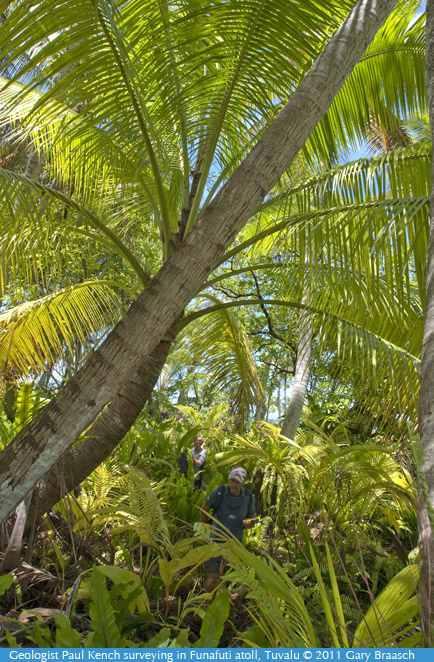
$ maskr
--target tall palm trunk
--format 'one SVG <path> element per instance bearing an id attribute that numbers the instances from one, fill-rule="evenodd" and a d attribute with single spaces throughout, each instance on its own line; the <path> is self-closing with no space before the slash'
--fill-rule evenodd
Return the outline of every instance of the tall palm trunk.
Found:
<path id="1" fill-rule="evenodd" d="M 293 384 L 289 403 L 286 409 L 283 422 L 281 428 L 281 434 L 286 437 L 293 440 L 297 431 L 306 397 L 310 373 L 310 362 L 313 330 L 312 317 L 310 313 L 303 311 L 300 316 L 299 321 L 299 336 L 297 348 L 297 353 Z"/>
<path id="2" fill-rule="evenodd" d="M 301 311 L 299 318 L 298 340 L 296 360 L 293 383 L 289 405 L 286 409 L 281 429 L 281 434 L 289 439 L 293 440 L 297 431 L 306 397 L 310 373 L 310 362 L 312 345 L 313 327 L 313 322 L 312 315 L 307 309 Z M 305 306 L 309 306 L 312 294 L 310 280 L 310 261 L 309 249 L 307 245 L 305 249 L 304 292 L 301 303 Z"/>
<path id="3" fill-rule="evenodd" d="M 421 561 L 420 592 L 420 603 L 422 627 L 426 646 L 434 646 L 434 188 L 432 188 L 431 197 L 430 230 L 427 271 L 427 307 L 422 356 L 421 386 L 419 404 L 419 426 L 421 442 L 421 456 L 418 463 L 419 493 L 418 502 L 419 545 Z M 426 52 L 426 76 L 428 92 L 431 133 L 434 145 L 434 0 L 427 1 Z M 432 164 L 432 179 L 434 182 L 434 158 Z"/>
<path id="4" fill-rule="evenodd" d="M 0 520 L 9 516 L 16 506 L 57 460 L 93 422 L 98 414 L 114 398 L 120 383 L 127 381 L 139 357 L 148 354 L 176 321 L 246 222 L 254 214 L 266 195 L 289 166 L 331 104 L 334 98 L 396 3 L 396 0 L 359 0 L 288 102 L 249 154 L 203 213 L 192 231 L 188 233 L 149 285 L 133 304 L 123 319 L 78 373 L 32 423 L 28 425 L 0 455 Z"/>
<path id="5" fill-rule="evenodd" d="M 59 459 L 43 477 L 34 492 L 27 518 L 27 527 L 38 517 L 50 509 L 53 505 L 87 477 L 114 449 L 128 431 L 140 413 L 144 405 L 149 398 L 165 364 L 175 334 L 172 332 L 154 348 L 150 355 L 140 362 L 132 376 L 111 401 L 86 434 L 86 440 L 71 448 Z"/>

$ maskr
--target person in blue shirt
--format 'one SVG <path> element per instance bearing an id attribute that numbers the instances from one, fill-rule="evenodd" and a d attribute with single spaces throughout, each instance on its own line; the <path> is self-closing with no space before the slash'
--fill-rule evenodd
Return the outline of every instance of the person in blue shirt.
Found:
<path id="1" fill-rule="evenodd" d="M 256 519 L 254 495 L 243 486 L 247 473 L 243 467 L 236 467 L 229 472 L 229 485 L 217 488 L 209 494 L 202 505 L 200 513 L 200 521 L 204 523 L 209 521 L 208 512 L 212 511 L 212 514 L 216 521 L 212 521 L 213 537 L 218 540 L 218 531 L 227 529 L 242 543 L 244 528 L 250 528 L 253 524 L 252 520 Z M 223 570 L 222 555 L 208 560 L 204 563 L 205 577 L 204 588 L 206 592 L 212 592 L 218 585 Z"/>

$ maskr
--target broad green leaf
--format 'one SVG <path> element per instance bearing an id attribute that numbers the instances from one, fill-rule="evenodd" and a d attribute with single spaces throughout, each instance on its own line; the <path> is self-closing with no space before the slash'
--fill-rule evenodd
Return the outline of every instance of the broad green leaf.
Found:
<path id="1" fill-rule="evenodd" d="M 13 583 L 15 578 L 13 575 L 9 574 L 5 574 L 5 575 L 0 576 L 0 596 L 4 594 L 10 587 Z"/>
<path id="2" fill-rule="evenodd" d="M 106 580 L 99 568 L 95 568 L 92 573 L 90 583 L 90 603 L 89 612 L 92 631 L 88 636 L 86 645 L 97 648 L 113 648 L 121 646 L 121 636 L 116 624 L 114 611 L 106 585 Z"/>
<path id="3" fill-rule="evenodd" d="M 229 594 L 227 590 L 223 590 L 217 594 L 209 607 L 203 619 L 199 638 L 194 647 L 199 648 L 217 648 L 223 631 L 224 625 L 229 615 Z"/>
<path id="4" fill-rule="evenodd" d="M 394 645 L 395 640 L 400 640 L 401 632 L 406 624 L 410 623 L 420 613 L 416 594 L 420 573 L 420 567 L 412 564 L 400 571 L 388 584 L 374 601 L 356 630 L 354 636 L 353 647 L 385 647 Z M 416 626 L 413 622 L 412 627 Z"/>
<path id="5" fill-rule="evenodd" d="M 104 565 L 106 566 L 99 566 L 98 571 L 110 579 L 115 584 L 125 586 L 126 590 L 125 595 L 123 595 L 124 599 L 128 600 L 128 595 L 133 593 L 140 589 L 139 595 L 131 600 L 130 611 L 134 611 L 135 606 L 140 613 L 150 613 L 150 605 L 148 596 L 144 587 L 143 586 L 140 576 L 130 571 L 114 566 Z"/>
<path id="6" fill-rule="evenodd" d="M 170 641 L 171 635 L 171 631 L 169 627 L 165 627 L 160 630 L 158 634 L 153 637 L 147 642 L 146 647 L 153 648 L 159 648 L 167 646 L 168 642 Z"/>
<path id="7" fill-rule="evenodd" d="M 56 630 L 55 634 L 56 644 L 57 648 L 81 648 L 81 633 L 73 629 L 70 620 L 63 614 L 55 614 L 54 619 L 56 626 Z"/>

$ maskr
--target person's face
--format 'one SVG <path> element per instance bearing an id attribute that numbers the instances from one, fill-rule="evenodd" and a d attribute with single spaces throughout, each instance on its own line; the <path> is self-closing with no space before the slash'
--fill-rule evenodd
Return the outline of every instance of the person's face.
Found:
<path id="1" fill-rule="evenodd" d="M 242 483 L 234 479 L 229 479 L 229 487 L 230 493 L 234 496 L 239 496 L 241 492 L 242 487 Z"/>
<path id="2" fill-rule="evenodd" d="M 194 441 L 194 446 L 195 450 L 199 450 L 202 446 L 203 442 L 203 438 L 201 437 L 197 437 Z"/>

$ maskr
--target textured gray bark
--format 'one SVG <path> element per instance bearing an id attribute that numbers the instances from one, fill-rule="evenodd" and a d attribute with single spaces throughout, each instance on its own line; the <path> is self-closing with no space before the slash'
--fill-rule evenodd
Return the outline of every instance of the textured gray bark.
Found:
<path id="1" fill-rule="evenodd" d="M 25 176 L 29 178 L 37 181 L 41 173 L 42 168 L 39 156 L 37 150 L 32 148 L 31 152 L 28 158 L 25 171 Z"/>
<path id="2" fill-rule="evenodd" d="M 175 335 L 171 333 L 164 341 L 160 342 L 150 355 L 143 359 L 129 380 L 119 391 L 88 432 L 86 440 L 68 450 L 43 477 L 34 492 L 28 513 L 27 526 L 30 526 L 35 519 L 47 511 L 66 494 L 83 481 L 113 450 L 129 430 L 149 398 L 163 368 Z"/>
<path id="3" fill-rule="evenodd" d="M 434 499 L 434 187 L 431 194 L 430 230 L 427 271 L 427 306 L 422 355 L 421 386 L 419 405 L 419 427 L 421 443 L 420 456 L 418 460 L 419 487 L 418 504 L 419 546 L 421 562 L 420 595 L 420 605 L 422 626 L 426 646 L 434 646 Z M 426 46 L 427 51 L 426 74 L 432 139 L 434 145 L 434 0 L 428 0 L 427 5 Z M 434 158 L 432 164 L 432 181 L 434 181 Z"/>
<path id="4" fill-rule="evenodd" d="M 297 431 L 301 417 L 306 397 L 310 373 L 310 362 L 312 345 L 313 327 L 313 321 L 312 314 L 307 310 L 301 310 L 299 318 L 298 342 L 293 384 L 292 388 L 290 401 L 286 409 L 281 429 L 281 434 L 289 439 L 293 440 Z M 307 248 L 306 250 L 305 264 L 304 293 L 302 299 L 302 304 L 308 307 L 311 303 L 311 296 L 310 271 L 309 267 L 311 260 Z"/>
<path id="5" fill-rule="evenodd" d="M 0 565 L 0 575 L 8 572 L 16 568 L 20 565 L 22 542 L 24 532 L 27 518 L 29 505 L 31 498 L 31 493 L 20 503 L 17 509 L 16 517 L 12 533 L 2 562 Z"/>
<path id="6" fill-rule="evenodd" d="M 305 401 L 310 373 L 309 367 L 311 354 L 312 334 L 312 316 L 308 313 L 304 312 L 300 315 L 299 326 L 299 339 L 298 343 L 296 363 L 290 401 L 286 409 L 284 418 L 281 429 L 281 434 L 293 441 L 297 431 L 301 417 Z"/>
<path id="7" fill-rule="evenodd" d="M 118 388 L 134 370 L 138 357 L 148 354 L 180 316 L 183 310 L 198 290 L 238 233 L 291 163 L 331 104 L 334 98 L 396 3 L 396 0 L 360 0 L 326 47 L 314 66 L 257 144 L 204 212 L 194 228 L 184 239 L 118 325 L 80 371 L 0 455 L 0 521 L 10 515 L 18 504 L 57 460 L 92 423 L 98 414 L 114 397 Z"/>

